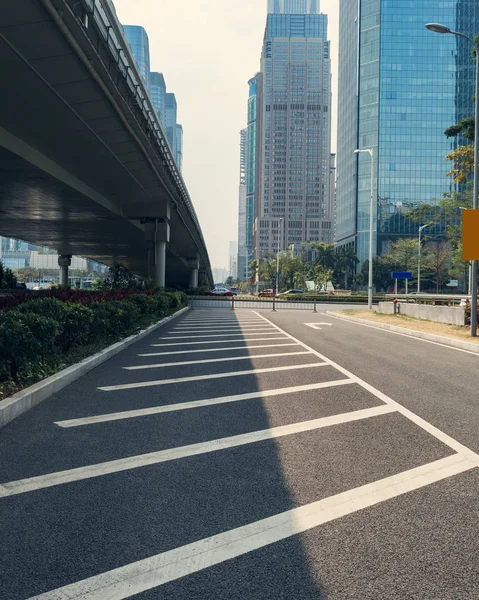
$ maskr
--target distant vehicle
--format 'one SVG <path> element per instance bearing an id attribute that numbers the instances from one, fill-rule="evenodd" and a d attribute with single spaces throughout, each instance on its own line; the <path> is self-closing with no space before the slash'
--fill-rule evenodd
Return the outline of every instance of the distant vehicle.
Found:
<path id="1" fill-rule="evenodd" d="M 230 290 L 233 294 L 234 295 L 236 296 L 238 293 L 238 289 L 235 287 L 231 287 Z"/>
<path id="2" fill-rule="evenodd" d="M 297 289 L 293 289 L 277 294 L 277 298 L 278 297 L 286 295 L 301 295 L 306 293 L 305 291 Z"/>
<path id="3" fill-rule="evenodd" d="M 265 289 L 258 294 L 259 297 L 273 297 L 274 295 L 274 290 L 272 289 Z"/>
<path id="4" fill-rule="evenodd" d="M 27 289 L 26 283 L 22 282 L 16 282 L 16 289 Z"/>
<path id="5" fill-rule="evenodd" d="M 213 289 L 204 293 L 205 296 L 230 296 L 230 297 L 234 296 L 234 293 L 230 290 L 227 289 L 223 287 L 217 287 Z"/>

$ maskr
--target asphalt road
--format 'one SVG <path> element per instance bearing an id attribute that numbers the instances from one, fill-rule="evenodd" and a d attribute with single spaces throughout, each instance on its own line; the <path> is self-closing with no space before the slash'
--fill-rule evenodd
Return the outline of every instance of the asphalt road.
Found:
<path id="1" fill-rule="evenodd" d="M 169 600 L 359 600 L 466 600 L 479 598 L 479 516 L 477 496 L 479 481 L 479 398 L 477 381 L 479 356 L 307 311 L 265 311 L 193 310 L 133 346 L 0 430 L 0 600 L 21 600 L 39 597 L 45 600 L 134 598 Z"/>

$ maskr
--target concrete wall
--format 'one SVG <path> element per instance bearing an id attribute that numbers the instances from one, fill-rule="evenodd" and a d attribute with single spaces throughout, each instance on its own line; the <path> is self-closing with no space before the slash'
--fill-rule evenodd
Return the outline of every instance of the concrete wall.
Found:
<path id="1" fill-rule="evenodd" d="M 465 308 L 441 306 L 437 306 L 408 303 L 400 303 L 400 313 L 409 316 L 420 319 L 461 326 L 465 326 Z M 380 302 L 378 308 L 378 312 L 385 314 L 394 314 L 394 304 L 391 302 Z"/>

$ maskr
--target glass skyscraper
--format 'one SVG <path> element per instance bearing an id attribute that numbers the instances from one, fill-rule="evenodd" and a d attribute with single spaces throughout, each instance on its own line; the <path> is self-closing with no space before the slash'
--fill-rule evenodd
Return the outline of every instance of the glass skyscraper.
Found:
<path id="1" fill-rule="evenodd" d="M 154 107 L 158 115 L 163 128 L 166 129 L 166 85 L 164 77 L 162 73 L 154 72 L 150 72 L 150 93 Z"/>
<path id="2" fill-rule="evenodd" d="M 473 38 L 479 31 L 479 3 L 475 0 L 340 0 L 340 45 L 338 121 L 337 207 L 336 240 L 341 245 L 355 245 L 361 263 L 367 258 L 369 246 L 370 158 L 368 154 L 353 155 L 355 149 L 373 148 L 375 158 L 375 192 L 379 196 L 374 218 L 376 233 L 374 237 L 374 254 L 386 253 L 390 242 L 403 236 L 416 235 L 418 224 L 407 218 L 411 208 L 421 202 L 430 202 L 453 189 L 451 180 L 445 176 L 449 169 L 444 157 L 462 140 L 445 138 L 444 129 L 464 118 L 474 114 L 474 93 L 475 67 L 470 46 L 467 41 L 452 35 L 436 35 L 425 29 L 427 22 L 440 22 Z"/>
<path id="3" fill-rule="evenodd" d="M 256 147 L 254 185 L 247 170 L 247 208 L 246 223 L 248 228 L 248 199 L 254 193 L 254 254 L 258 259 L 267 252 L 287 249 L 292 245 L 299 246 L 306 242 L 333 242 L 333 209 L 330 191 L 331 68 L 330 61 L 330 45 L 327 39 L 327 16 L 319 13 L 319 2 L 315 0 L 270 0 L 261 61 L 261 99 L 256 101 L 256 145 L 248 139 L 247 165 L 251 164 L 250 146 Z M 255 94 L 250 92 L 250 103 Z M 252 121 L 250 113 L 248 132 Z"/>
<path id="4" fill-rule="evenodd" d="M 248 277 L 248 254 L 246 246 L 246 149 L 248 132 L 246 128 L 240 131 L 240 173 L 239 196 L 238 225 L 238 257 L 237 261 L 238 277 L 239 281 L 245 281 Z"/>
<path id="5" fill-rule="evenodd" d="M 146 31 L 142 26 L 124 25 L 123 27 L 126 37 L 131 49 L 140 74 L 148 89 L 150 78 L 150 65 L 149 42 L 148 36 Z"/>

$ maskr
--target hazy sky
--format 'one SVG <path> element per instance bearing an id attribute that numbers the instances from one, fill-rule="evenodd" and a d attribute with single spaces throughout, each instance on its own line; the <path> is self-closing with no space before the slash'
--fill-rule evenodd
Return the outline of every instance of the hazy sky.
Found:
<path id="1" fill-rule="evenodd" d="M 114 0 L 119 19 L 123 24 L 142 25 L 147 30 L 150 42 L 151 70 L 164 73 L 168 90 L 176 94 L 178 105 L 178 120 L 184 128 L 183 175 L 199 217 L 213 267 L 228 266 L 228 242 L 237 238 L 239 167 L 239 131 L 245 127 L 248 90 L 247 81 L 259 70 L 260 56 L 265 25 L 267 0 Z M 339 0 L 321 0 L 321 11 L 329 15 L 329 38 L 332 43 L 333 100 L 334 110 L 337 83 L 338 23 Z M 333 114 L 333 152 L 336 138 L 336 110 Z"/>

